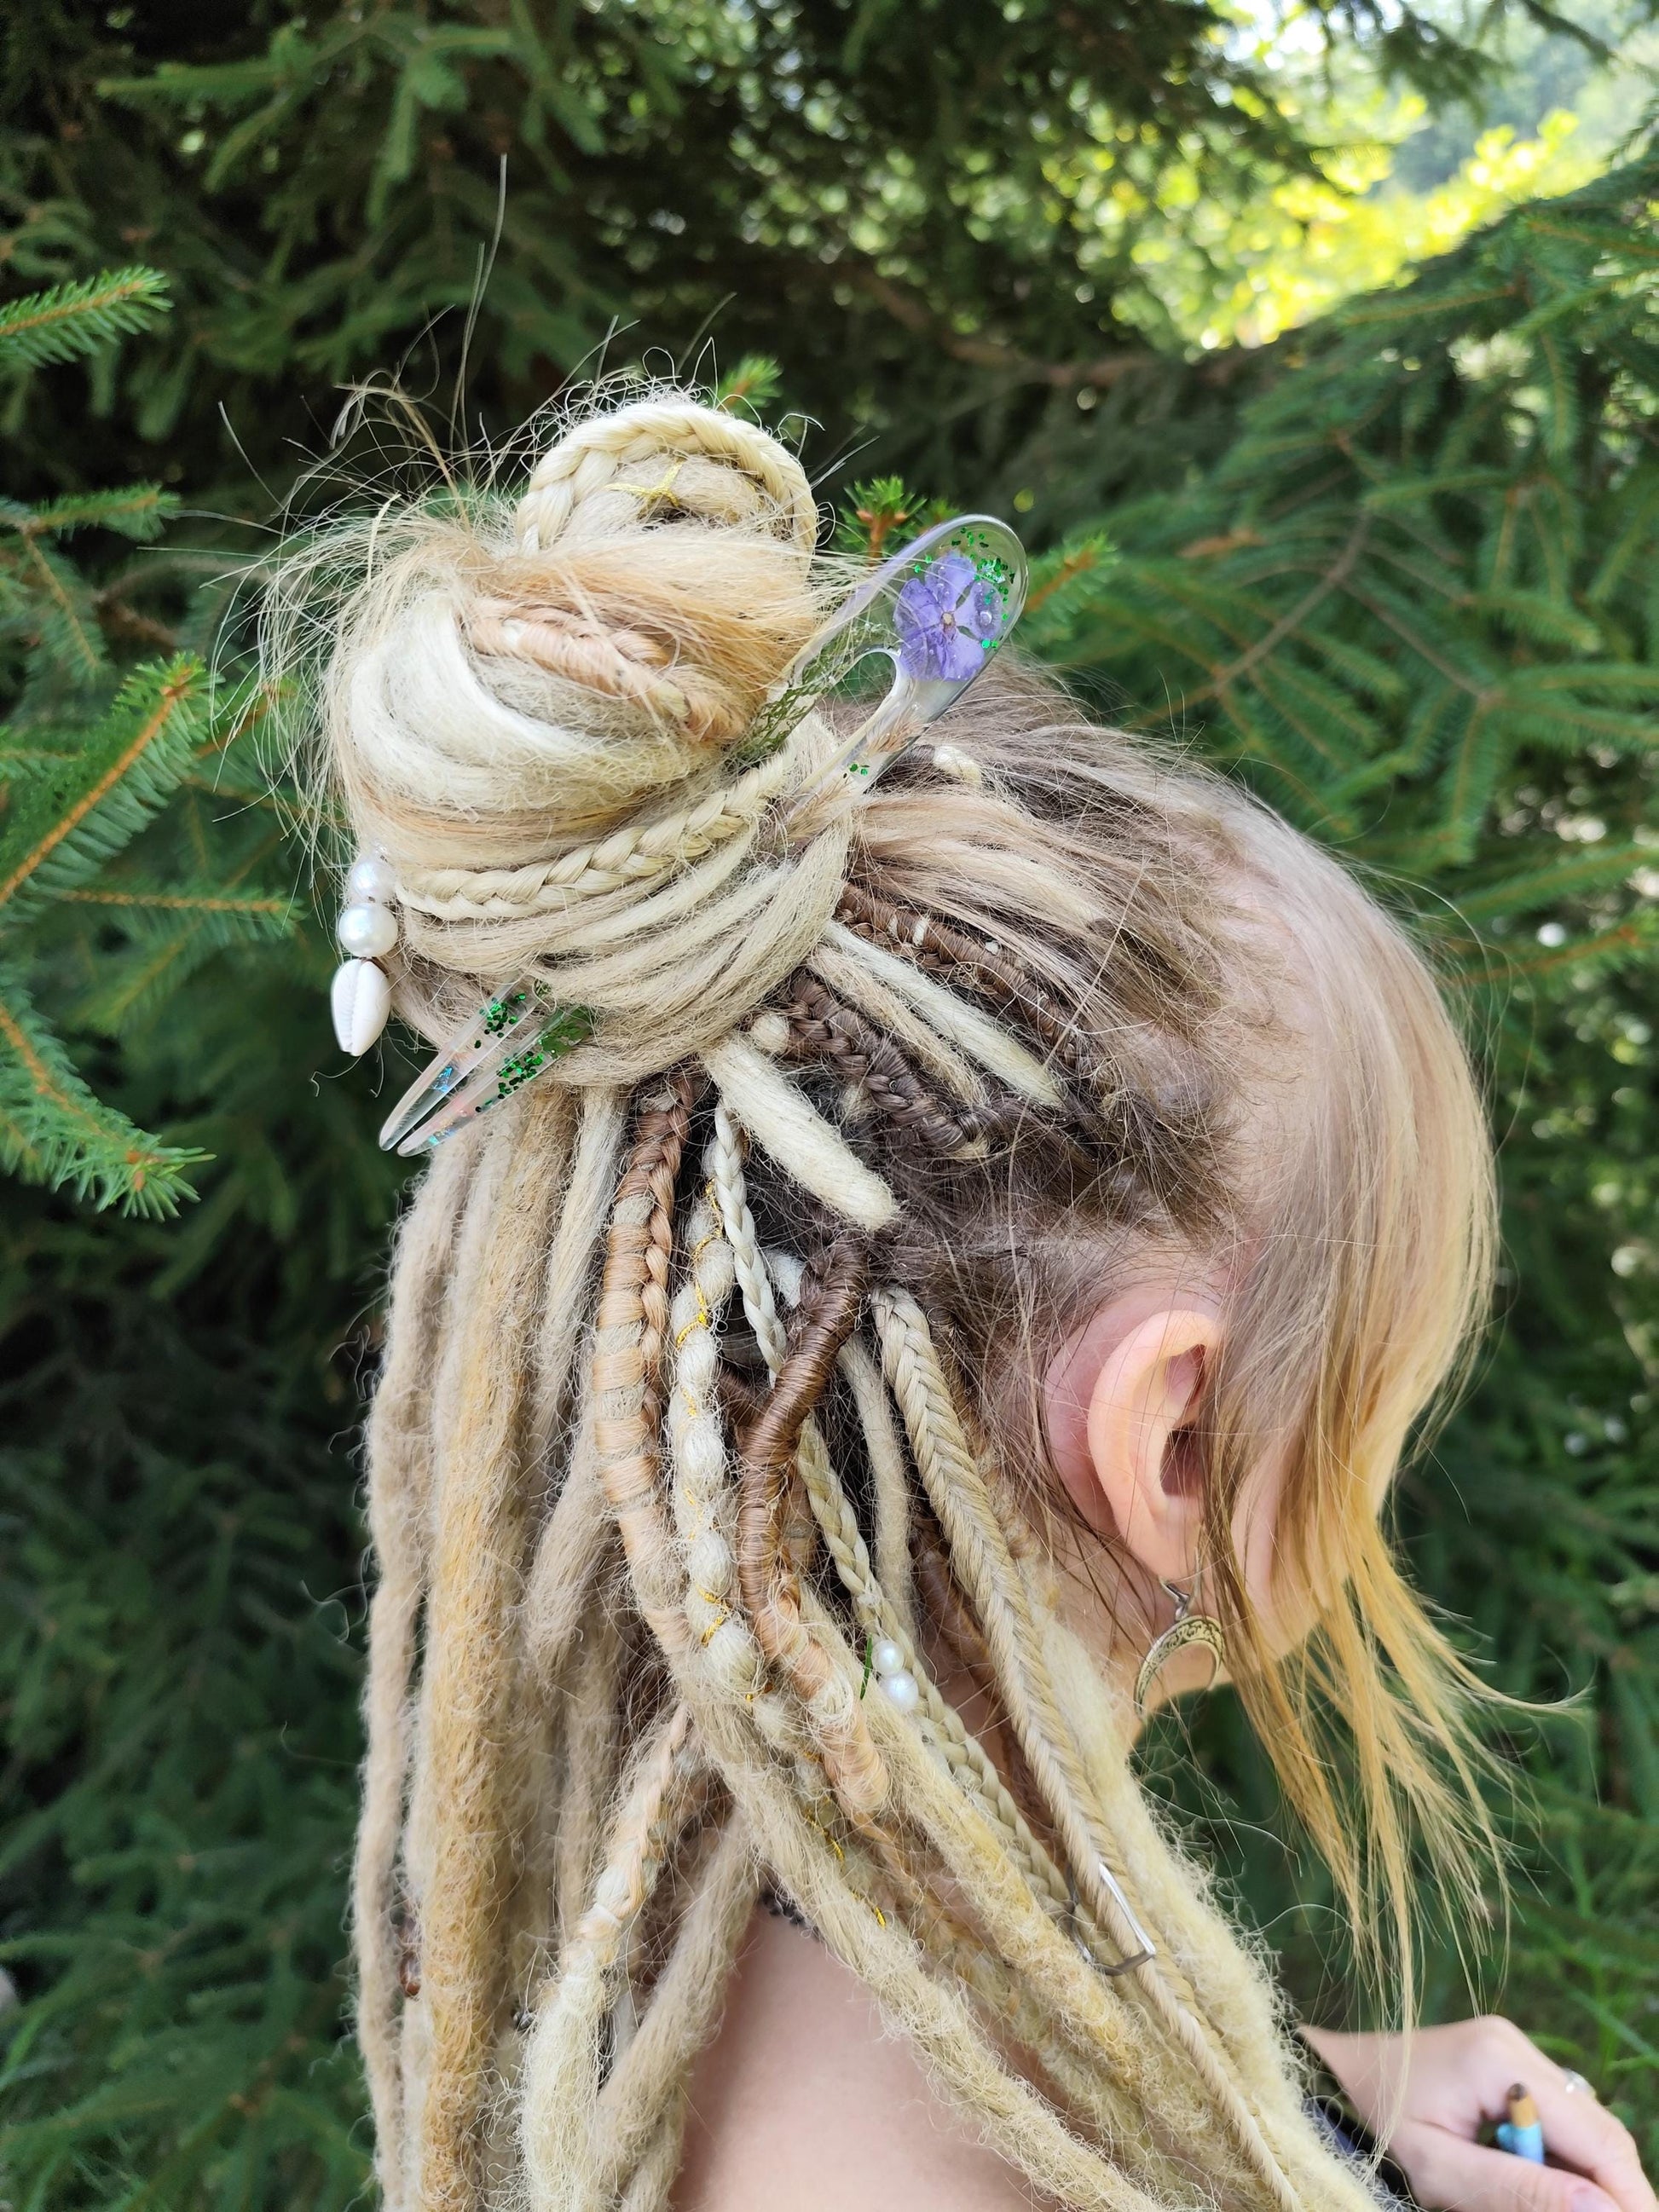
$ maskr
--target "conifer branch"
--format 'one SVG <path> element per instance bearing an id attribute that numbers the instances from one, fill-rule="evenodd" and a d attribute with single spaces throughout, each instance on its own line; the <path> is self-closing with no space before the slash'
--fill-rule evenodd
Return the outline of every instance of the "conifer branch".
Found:
<path id="1" fill-rule="evenodd" d="M 0 840 L 0 910 L 16 907 L 27 893 L 64 888 L 82 878 L 131 836 L 186 773 L 197 731 L 196 705 L 205 678 L 199 664 L 185 657 L 162 669 L 143 671 L 129 680 L 103 721 L 61 775 L 36 782 Z"/>
<path id="2" fill-rule="evenodd" d="M 198 1150 L 165 1146 L 95 1098 L 75 1072 L 58 1042 L 35 1013 L 19 978 L 0 970 L 0 1161 L 14 1173 L 58 1188 L 66 1186 L 97 1206 L 162 1218 L 194 1194 L 185 1172 L 207 1157 Z"/>
<path id="3" fill-rule="evenodd" d="M 157 271 L 144 267 L 131 267 L 38 292 L 0 307 L 0 369 L 28 369 L 80 358 L 126 336 L 148 328 L 168 311 L 166 279 Z"/>

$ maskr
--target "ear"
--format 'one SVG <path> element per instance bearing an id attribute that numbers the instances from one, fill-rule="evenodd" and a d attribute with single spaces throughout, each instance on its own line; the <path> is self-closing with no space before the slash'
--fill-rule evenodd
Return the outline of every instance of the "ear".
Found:
<path id="1" fill-rule="evenodd" d="M 1143 1297 L 1103 1309 L 1051 1370 L 1048 1392 L 1048 1438 L 1060 1478 L 1089 1526 L 1116 1537 L 1150 1574 L 1173 1581 L 1187 1580 L 1196 1569 L 1203 1512 L 1202 1470 L 1187 1427 L 1201 1395 L 1206 1371 L 1222 1340 L 1220 1314 L 1197 1302 L 1174 1304 Z"/>

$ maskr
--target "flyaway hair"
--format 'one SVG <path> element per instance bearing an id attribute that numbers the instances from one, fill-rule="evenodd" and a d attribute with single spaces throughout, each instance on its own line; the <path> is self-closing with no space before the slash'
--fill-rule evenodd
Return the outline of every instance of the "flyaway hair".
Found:
<path id="1" fill-rule="evenodd" d="M 969 2123 L 1036 2186 L 1070 2207 L 1357 2212 L 1372 2199 L 1304 2118 L 1297 2065 L 1267 1976 L 1148 1806 L 1129 1765 L 1132 1716 L 1068 1625 L 1066 1589 L 1092 1546 L 1055 1510 L 1034 1378 L 1101 1301 L 1154 1267 L 1218 1270 L 1231 1285 L 1227 1335 L 1199 1422 L 1216 1583 L 1242 1694 L 1362 1926 L 1379 1925 L 1408 1972 L 1410 1855 L 1420 1834 L 1466 1906 L 1479 1900 L 1480 1833 L 1465 1712 L 1477 1691 L 1397 1573 L 1377 1514 L 1411 1428 L 1454 1372 L 1483 1305 L 1491 1251 L 1491 1160 L 1468 1061 L 1419 956 L 1348 874 L 1237 791 L 1087 720 L 1046 679 L 1000 663 L 876 790 L 817 809 L 798 839 L 784 815 L 836 743 L 829 708 L 759 760 L 743 744 L 769 688 L 833 606 L 810 488 L 793 455 L 744 420 L 669 394 L 590 414 L 541 454 L 522 489 L 389 512 L 295 556 L 273 600 L 273 644 L 321 629 L 316 695 L 331 787 L 398 886 L 398 1010 L 435 1042 L 478 999 L 527 975 L 593 1019 L 588 1041 L 436 1152 L 403 1221 L 368 1457 L 375 1589 L 355 1907 L 360 2015 L 385 2201 L 402 2212 L 653 2212 L 678 2169 L 689 2076 L 762 1886 L 786 1898 L 870 1989 Z M 1290 1656 L 1268 1650 L 1231 1552 L 1235 1512 L 1267 1447 L 1289 1446 L 1278 1562 L 1307 1633 Z M 939 1686 L 966 1668 L 990 1692 L 1014 1749 L 997 1764 Z M 1363 1817 L 1334 1784 L 1318 1716 L 1334 1703 L 1350 1718 Z M 919 1692 L 906 1712 L 869 1680 L 868 1651 L 890 1638 Z"/>

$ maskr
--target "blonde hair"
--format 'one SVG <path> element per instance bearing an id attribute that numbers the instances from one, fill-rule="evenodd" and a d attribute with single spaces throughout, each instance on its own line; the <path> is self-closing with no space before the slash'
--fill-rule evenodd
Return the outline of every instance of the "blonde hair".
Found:
<path id="1" fill-rule="evenodd" d="M 1454 1370 L 1484 1302 L 1492 1229 L 1490 1153 L 1466 1058 L 1418 953 L 1343 870 L 1227 785 L 1088 722 L 1049 682 L 999 665 L 878 788 L 792 837 L 782 812 L 833 743 L 816 713 L 769 754 L 744 749 L 766 690 L 825 612 L 812 496 L 795 458 L 755 426 L 671 394 L 579 420 L 538 460 L 524 493 L 392 513 L 298 557 L 276 592 L 274 647 L 320 622 L 327 760 L 362 846 L 386 854 L 399 884 L 398 1008 L 433 1039 L 488 989 L 527 973 L 595 1018 L 590 1041 L 437 1152 L 402 1225 L 368 1460 L 375 1552 L 364 1798 L 354 1887 L 360 2021 L 386 2198 L 396 2207 L 660 2207 L 678 2171 L 688 2078 L 761 1886 L 789 1898 L 916 2045 L 945 2092 L 1031 2182 L 1073 2206 L 1355 2207 L 1371 2200 L 1304 2118 L 1297 2063 L 1266 1976 L 1157 1819 L 1130 1771 L 1131 1720 L 1058 1603 L 1068 1547 L 1031 1401 L 1045 1357 L 1147 1255 L 1189 1255 L 1233 1285 L 1202 1423 L 1212 1561 L 1243 1698 L 1358 1916 L 1376 1876 L 1407 1956 L 1413 1821 L 1467 1903 L 1479 1893 L 1468 1676 L 1395 1571 L 1377 1511 L 1412 1426 Z M 1231 1551 L 1233 1511 L 1267 1447 L 1289 1441 L 1279 1562 L 1309 1632 L 1287 1659 L 1268 1650 Z M 945 1648 L 989 1682 L 1018 1749 L 1005 1774 L 942 1695 L 927 1662 Z M 1332 1787 L 1318 1714 L 1347 1716 L 1365 1820 Z M 870 1687 L 871 1640 L 894 1640 L 920 1688 L 914 1715 Z M 318 578 L 351 580 L 318 617 Z"/>

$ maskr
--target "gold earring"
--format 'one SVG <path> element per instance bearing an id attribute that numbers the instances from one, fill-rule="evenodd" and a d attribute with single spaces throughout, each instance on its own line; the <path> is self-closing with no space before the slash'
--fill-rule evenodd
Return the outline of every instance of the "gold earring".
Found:
<path id="1" fill-rule="evenodd" d="M 1212 1683 L 1224 1668 L 1227 1655 L 1222 1623 L 1210 1613 L 1193 1610 L 1202 1572 L 1194 1575 L 1191 1592 L 1163 1577 L 1160 1584 L 1175 1602 L 1175 1621 L 1153 1641 L 1143 1658 L 1135 1682 L 1134 1702 L 1137 1716 L 1146 1718 L 1147 1696 L 1158 1674 L 1176 1653 L 1195 1645 L 1209 1650 L 1214 1662 Z"/>

